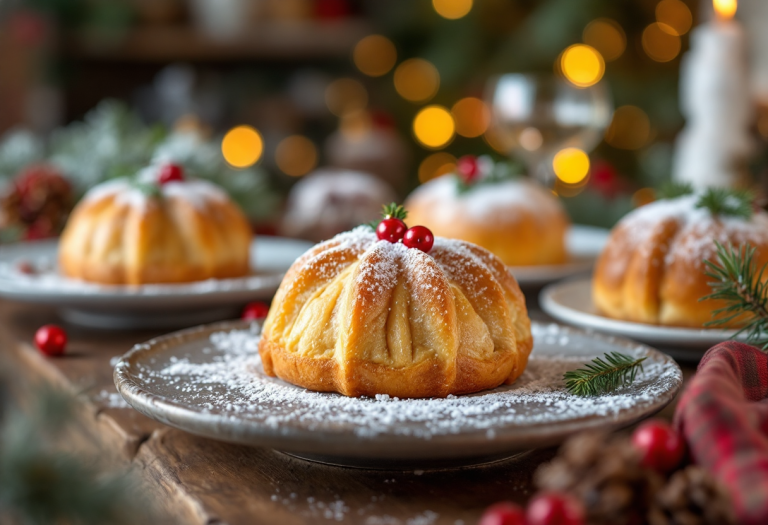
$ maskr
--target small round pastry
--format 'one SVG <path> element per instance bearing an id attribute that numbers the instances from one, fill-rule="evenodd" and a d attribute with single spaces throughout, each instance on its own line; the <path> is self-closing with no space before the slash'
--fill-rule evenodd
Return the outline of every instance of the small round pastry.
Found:
<path id="1" fill-rule="evenodd" d="M 349 396 L 372 396 L 383 394 L 405 398 L 442 397 L 479 391 L 512 382 L 524 372 L 533 342 L 524 297 L 503 263 L 487 250 L 464 241 L 435 238 L 433 246 L 407 247 L 402 243 L 379 239 L 369 226 L 360 226 L 312 248 L 292 265 L 281 284 L 264 325 L 259 350 L 266 373 L 310 390 L 340 393 Z"/>
<path id="2" fill-rule="evenodd" d="M 756 248 L 755 259 L 758 269 L 768 261 L 768 215 L 763 211 L 752 211 L 750 202 L 743 196 L 721 190 L 711 190 L 701 195 L 687 195 L 646 205 L 630 213 L 615 226 L 595 268 L 592 294 L 594 303 L 601 313 L 612 318 L 645 323 L 699 328 L 713 319 L 712 312 L 726 305 L 720 301 L 700 299 L 712 293 L 709 283 L 713 279 L 705 275 L 705 259 L 716 263 L 716 241 L 725 246 L 729 244 L 737 248 L 746 244 Z M 745 319 L 737 318 L 726 326 L 737 327 Z"/>
<path id="3" fill-rule="evenodd" d="M 201 180 L 185 180 L 181 166 L 166 164 L 151 166 L 143 170 L 135 179 L 116 179 L 100 184 L 89 191 L 73 211 L 61 238 L 59 250 L 59 265 L 63 274 L 69 277 L 105 284 L 138 284 L 188 282 L 213 278 L 232 278 L 249 274 L 249 251 L 252 235 L 248 221 L 224 191 L 209 182 Z"/>
<path id="4" fill-rule="evenodd" d="M 415 190 L 405 202 L 411 222 L 426 225 L 435 235 L 464 240 L 486 248 L 500 258 L 506 265 L 515 266 L 548 265 L 565 263 L 567 258 L 565 237 L 570 224 L 566 213 L 559 201 L 546 189 L 529 180 L 519 178 L 488 180 L 480 176 L 479 180 L 468 183 L 452 173 L 427 182 Z"/>
<path id="5" fill-rule="evenodd" d="M 337 234 L 376 219 L 379 215 L 382 205 L 396 200 L 394 190 L 385 182 L 369 173 L 338 169 L 321 169 L 304 177 L 292 188 L 288 198 L 286 213 L 281 224 L 281 233 L 290 237 L 299 237 L 317 242 L 328 239 Z"/>

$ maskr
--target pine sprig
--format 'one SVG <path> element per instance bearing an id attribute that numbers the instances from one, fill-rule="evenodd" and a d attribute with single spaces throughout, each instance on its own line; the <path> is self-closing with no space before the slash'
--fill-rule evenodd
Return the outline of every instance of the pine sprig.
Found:
<path id="1" fill-rule="evenodd" d="M 763 279 L 767 264 L 758 269 L 755 260 L 755 248 L 747 244 L 735 249 L 732 245 L 725 246 L 715 241 L 717 263 L 705 259 L 706 275 L 714 281 L 708 283 L 713 292 L 700 300 L 720 300 L 725 302 L 726 306 L 712 311 L 713 319 L 705 326 L 721 326 L 729 323 L 746 313 L 751 314 L 746 323 L 732 338 L 745 334 L 748 342 L 768 351 L 768 284 Z"/>
<path id="2" fill-rule="evenodd" d="M 403 206 L 393 202 L 383 206 L 383 210 L 382 215 L 384 219 L 393 218 L 399 219 L 404 221 L 407 217 L 407 212 Z"/>
<path id="3" fill-rule="evenodd" d="M 158 184 L 149 182 L 142 182 L 135 180 L 132 181 L 132 185 L 146 196 L 153 199 L 159 198 L 163 195 Z"/>
<path id="4" fill-rule="evenodd" d="M 696 204 L 696 208 L 706 208 L 714 215 L 730 216 L 748 219 L 752 217 L 754 195 L 749 190 L 734 190 L 719 188 L 710 188 L 700 196 Z"/>
<path id="5" fill-rule="evenodd" d="M 602 358 L 598 357 L 583 366 L 584 368 L 566 372 L 564 376 L 566 387 L 569 393 L 579 396 L 594 396 L 615 391 L 618 387 L 633 383 L 638 372 L 643 370 L 642 362 L 645 361 L 646 357 L 637 358 L 616 352 L 605 353 Z"/>
<path id="6" fill-rule="evenodd" d="M 658 194 L 659 198 L 664 199 L 672 199 L 695 193 L 691 183 L 667 182 L 659 189 Z"/>

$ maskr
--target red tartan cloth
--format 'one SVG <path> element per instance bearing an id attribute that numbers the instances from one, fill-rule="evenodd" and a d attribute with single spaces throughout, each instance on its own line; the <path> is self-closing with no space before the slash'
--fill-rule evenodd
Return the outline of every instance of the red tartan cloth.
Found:
<path id="1" fill-rule="evenodd" d="M 695 375 L 680 398 L 675 417 L 675 425 L 684 434 L 694 461 L 712 473 L 730 493 L 739 522 L 748 525 L 768 525 L 768 398 L 768 355 L 749 345 L 727 341 L 712 348 L 704 356 Z"/>

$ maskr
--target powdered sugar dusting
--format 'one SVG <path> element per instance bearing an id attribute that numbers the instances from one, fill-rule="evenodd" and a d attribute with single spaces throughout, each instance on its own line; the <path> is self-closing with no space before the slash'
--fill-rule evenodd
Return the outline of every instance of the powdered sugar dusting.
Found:
<path id="1" fill-rule="evenodd" d="M 381 435 L 400 435 L 423 439 L 462 433 L 480 433 L 488 440 L 496 439 L 505 429 L 516 429 L 597 417 L 612 419 L 629 410 L 653 406 L 660 397 L 674 391 L 681 383 L 680 369 L 658 354 L 652 355 L 634 384 L 609 395 L 587 398 L 573 396 L 565 392 L 562 377 L 564 372 L 578 367 L 592 356 L 618 348 L 608 339 L 600 339 L 554 325 L 533 325 L 537 343 L 526 371 L 516 384 L 477 394 L 441 399 L 397 399 L 383 394 L 372 398 L 349 398 L 341 395 L 308 391 L 263 374 L 257 350 L 259 336 L 256 329 L 213 333 L 207 346 L 200 352 L 177 356 L 170 351 L 152 354 L 155 362 L 137 360 L 131 373 L 141 388 L 149 392 L 163 392 L 162 396 L 195 411 L 219 415 L 223 418 L 254 423 L 286 434 L 297 428 L 313 431 L 352 433 L 360 438 L 371 439 Z M 619 350 L 636 355 L 645 354 L 644 346 Z"/>

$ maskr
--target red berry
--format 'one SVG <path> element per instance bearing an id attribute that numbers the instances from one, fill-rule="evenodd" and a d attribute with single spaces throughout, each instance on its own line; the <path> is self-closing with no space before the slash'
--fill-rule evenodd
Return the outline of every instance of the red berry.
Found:
<path id="1" fill-rule="evenodd" d="M 663 473 L 672 471 L 682 462 L 685 452 L 685 443 L 670 425 L 662 421 L 652 420 L 641 424 L 634 432 L 632 436 L 632 444 L 642 455 L 641 461 L 643 465 Z"/>
<path id="2" fill-rule="evenodd" d="M 403 244 L 409 248 L 415 248 L 427 253 L 430 251 L 434 243 L 434 237 L 431 231 L 427 228 L 423 226 L 414 226 L 406 231 L 403 237 Z"/>
<path id="3" fill-rule="evenodd" d="M 502 502 L 493 505 L 486 510 L 479 521 L 478 525 L 526 525 L 524 510 L 519 506 L 510 502 Z"/>
<path id="4" fill-rule="evenodd" d="M 527 525 L 585 525 L 585 513 L 583 505 L 575 498 L 566 494 L 549 492 L 536 495 L 529 504 L 526 513 Z"/>
<path id="5" fill-rule="evenodd" d="M 401 240 L 408 229 L 406 225 L 401 219 L 393 218 L 387 218 L 380 222 L 376 229 L 376 234 L 379 240 L 385 240 L 392 243 L 396 243 Z"/>
<path id="6" fill-rule="evenodd" d="M 470 183 L 476 179 L 480 174 L 478 161 L 476 157 L 472 155 L 465 155 L 457 160 L 456 167 L 459 174 L 466 183 Z"/>
<path id="7" fill-rule="evenodd" d="M 184 175 L 182 167 L 178 165 L 174 164 L 164 164 L 160 170 L 158 181 L 161 185 L 171 182 L 179 182 L 184 180 Z"/>
<path id="8" fill-rule="evenodd" d="M 34 341 L 39 350 L 46 355 L 53 357 L 63 355 L 67 341 L 67 337 L 66 333 L 61 327 L 54 325 L 44 325 L 35 332 Z"/>
<path id="9" fill-rule="evenodd" d="M 247 304 L 243 310 L 241 317 L 244 320 L 250 321 L 263 319 L 267 317 L 269 310 L 269 306 L 262 302 L 252 302 Z"/>

